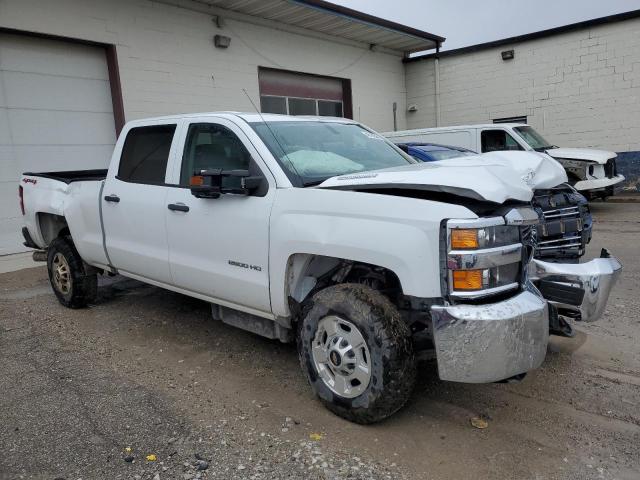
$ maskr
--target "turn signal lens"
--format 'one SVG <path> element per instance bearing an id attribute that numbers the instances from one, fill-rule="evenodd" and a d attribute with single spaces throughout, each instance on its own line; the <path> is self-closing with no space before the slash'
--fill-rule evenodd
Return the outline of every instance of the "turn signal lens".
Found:
<path id="1" fill-rule="evenodd" d="M 456 249 L 469 249 L 478 248 L 478 230 L 474 229 L 452 229 L 451 232 L 451 248 Z"/>
<path id="2" fill-rule="evenodd" d="M 453 270 L 453 286 L 454 290 L 478 290 L 482 289 L 482 270 Z"/>
<path id="3" fill-rule="evenodd" d="M 203 176 L 199 176 L 195 175 L 190 178 L 190 185 L 193 186 L 200 186 L 204 185 L 204 178 Z"/>

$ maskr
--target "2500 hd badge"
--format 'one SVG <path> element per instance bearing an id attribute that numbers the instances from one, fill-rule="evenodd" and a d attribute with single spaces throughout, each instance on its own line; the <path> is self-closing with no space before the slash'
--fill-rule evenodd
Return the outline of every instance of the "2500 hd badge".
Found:
<path id="1" fill-rule="evenodd" d="M 232 260 L 228 260 L 228 264 L 233 266 L 240 267 L 257 271 L 262 271 L 262 267 L 260 266 L 254 265 L 250 265 L 245 263 L 239 262 Z"/>

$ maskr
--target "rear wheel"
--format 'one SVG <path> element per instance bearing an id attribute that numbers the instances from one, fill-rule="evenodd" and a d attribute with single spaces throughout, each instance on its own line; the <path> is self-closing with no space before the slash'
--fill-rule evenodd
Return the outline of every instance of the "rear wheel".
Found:
<path id="1" fill-rule="evenodd" d="M 97 292 L 97 277 L 96 273 L 89 272 L 83 261 L 69 237 L 58 237 L 49 245 L 47 261 L 49 279 L 55 294 L 61 304 L 70 308 L 80 308 L 95 300 Z"/>
<path id="2" fill-rule="evenodd" d="M 393 304 L 382 294 L 364 285 L 344 284 L 326 288 L 313 297 L 310 309 L 299 325 L 298 346 L 301 365 L 314 391 L 327 408 L 336 414 L 351 421 L 364 424 L 377 422 L 393 414 L 405 404 L 410 396 L 415 383 L 416 369 L 410 331 Z"/>

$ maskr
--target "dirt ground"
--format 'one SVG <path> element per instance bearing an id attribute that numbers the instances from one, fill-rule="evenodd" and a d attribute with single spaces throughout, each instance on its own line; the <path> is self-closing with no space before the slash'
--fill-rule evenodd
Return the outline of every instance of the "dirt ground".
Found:
<path id="1" fill-rule="evenodd" d="M 373 426 L 357 426 L 332 415 L 315 400 L 300 371 L 294 346 L 267 340 L 212 320 L 206 303 L 121 278 L 102 284 L 98 304 L 84 310 L 68 310 L 58 304 L 49 288 L 44 267 L 0 275 L 0 479 L 28 478 L 59 479 L 325 478 L 516 479 L 640 479 L 640 458 L 640 204 L 593 203 L 596 225 L 588 256 L 596 256 L 605 245 L 623 262 L 624 270 L 603 319 L 592 325 L 579 325 L 576 339 L 552 339 L 545 364 L 518 384 L 465 385 L 439 381 L 433 363 L 421 364 L 418 386 L 409 405 L 389 420 Z M 470 418 L 480 415 L 488 420 L 488 429 L 472 428 Z"/>

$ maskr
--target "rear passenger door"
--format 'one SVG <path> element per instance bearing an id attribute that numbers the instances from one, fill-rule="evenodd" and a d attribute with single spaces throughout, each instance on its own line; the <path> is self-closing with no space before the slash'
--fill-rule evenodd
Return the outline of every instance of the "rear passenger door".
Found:
<path id="1" fill-rule="evenodd" d="M 173 154 L 174 139 L 178 123 L 164 122 L 158 124 L 134 127 L 126 131 L 119 161 L 116 166 L 113 161 L 100 199 L 103 218 L 107 253 L 110 263 L 122 273 L 148 280 L 170 284 L 171 278 L 168 257 L 167 233 L 165 224 L 167 188 L 164 183 L 170 158 Z"/>

